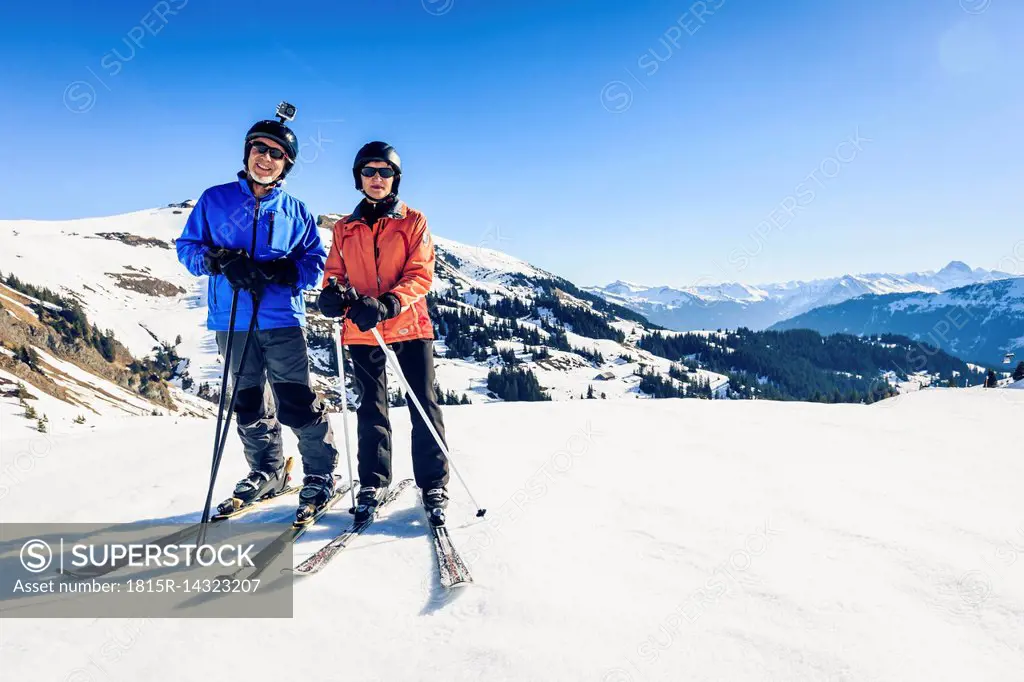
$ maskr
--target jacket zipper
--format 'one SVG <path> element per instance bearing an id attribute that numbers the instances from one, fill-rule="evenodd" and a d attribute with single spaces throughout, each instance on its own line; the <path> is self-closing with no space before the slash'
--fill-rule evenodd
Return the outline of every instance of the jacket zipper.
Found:
<path id="1" fill-rule="evenodd" d="M 269 224 L 267 244 L 268 248 L 271 247 L 274 227 L 274 222 L 276 213 L 272 211 L 269 215 Z"/>
<path id="2" fill-rule="evenodd" d="M 379 272 L 379 248 L 377 240 L 380 232 L 383 228 L 383 218 L 378 219 L 377 224 L 378 228 L 371 228 L 371 233 L 373 237 L 375 270 L 376 280 L 376 294 L 379 298 L 381 294 L 380 289 L 382 283 Z"/>
<path id="3" fill-rule="evenodd" d="M 255 261 L 257 237 L 260 200 L 257 198 L 255 202 L 253 224 L 253 232 L 250 256 Z"/>
<path id="4" fill-rule="evenodd" d="M 256 248 L 257 242 L 258 222 L 260 203 L 260 199 L 256 198 L 254 210 L 253 227 L 253 233 L 252 237 L 250 257 L 255 263 Z M 250 293 L 253 308 L 255 311 L 255 298 L 254 294 Z M 258 328 L 258 319 L 255 326 Z"/>

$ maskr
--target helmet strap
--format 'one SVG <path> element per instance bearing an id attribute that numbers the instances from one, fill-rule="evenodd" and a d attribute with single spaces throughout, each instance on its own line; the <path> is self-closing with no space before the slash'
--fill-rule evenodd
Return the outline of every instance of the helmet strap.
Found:
<path id="1" fill-rule="evenodd" d="M 388 203 L 386 202 L 397 200 L 397 194 L 393 191 L 387 195 L 383 198 L 378 200 L 371 197 L 365 190 L 361 189 L 361 193 L 365 196 L 366 200 L 370 202 L 375 204 L 380 203 Z"/>
<path id="2" fill-rule="evenodd" d="M 252 142 L 248 141 L 245 145 L 244 161 L 243 168 L 247 178 L 251 182 L 263 186 L 274 186 L 283 184 L 287 175 L 294 165 L 286 155 L 285 166 L 281 173 L 276 179 L 269 183 L 260 181 L 255 178 L 249 170 L 248 164 L 248 160 L 251 154 Z"/>

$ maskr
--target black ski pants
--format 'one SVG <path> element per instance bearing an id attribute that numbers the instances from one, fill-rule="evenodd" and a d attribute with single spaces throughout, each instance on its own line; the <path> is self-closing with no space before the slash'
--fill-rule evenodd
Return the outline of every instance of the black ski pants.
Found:
<path id="1" fill-rule="evenodd" d="M 304 474 L 331 474 L 337 466 L 338 454 L 325 407 L 311 387 L 308 348 L 304 329 L 299 326 L 255 331 L 247 351 L 243 373 L 238 376 L 238 391 L 234 410 L 237 420 L 237 428 L 250 469 L 276 471 L 285 464 L 281 432 L 281 425 L 289 427 L 297 437 Z M 238 371 L 247 332 L 234 332 L 229 372 L 233 380 Z M 228 331 L 217 331 L 215 336 L 222 356 L 228 340 Z"/>
<path id="2" fill-rule="evenodd" d="M 358 455 L 358 474 L 361 485 L 378 487 L 390 485 L 392 478 L 392 444 L 386 373 L 386 356 L 379 346 L 351 345 L 347 347 L 352 361 L 355 389 L 359 396 L 357 411 Z M 434 389 L 433 341 L 429 339 L 416 339 L 390 344 L 405 377 L 438 434 L 447 447 L 441 410 Z M 430 432 L 412 401 L 406 397 L 412 424 L 411 444 L 413 469 L 416 484 L 423 490 L 447 485 L 449 476 L 447 459 Z"/>

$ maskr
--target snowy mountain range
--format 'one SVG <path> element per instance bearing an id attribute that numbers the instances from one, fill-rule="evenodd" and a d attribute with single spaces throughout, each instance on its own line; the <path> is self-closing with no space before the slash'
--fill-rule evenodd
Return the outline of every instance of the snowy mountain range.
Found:
<path id="1" fill-rule="evenodd" d="M 129 400 L 105 379 L 94 377 L 100 388 L 72 403 L 54 399 L 54 384 L 79 386 L 83 381 L 63 376 L 65 368 L 47 350 L 44 333 L 30 306 L 41 301 L 5 286 L 0 293 L 0 327 L 10 332 L 0 336 L 0 353 L 11 359 L 21 345 L 47 356 L 33 372 L 17 376 L 0 360 L 0 390 L 27 381 L 34 398 L 46 392 L 50 418 L 59 417 L 66 425 L 84 412 L 106 414 L 103 405 L 119 413 L 176 412 L 180 407 L 207 413 L 212 403 L 195 397 L 202 386 L 219 388 L 221 364 L 212 335 L 206 329 L 206 280 L 192 277 L 177 261 L 174 243 L 194 203 L 187 201 L 154 209 L 107 217 L 65 221 L 0 221 L 0 274 L 77 301 L 97 330 L 108 330 L 136 358 L 152 357 L 158 350 L 182 359 L 163 403 Z M 467 319 L 466 332 L 499 336 L 487 353 L 453 357 L 441 333 L 436 344 L 438 385 L 443 392 L 475 402 L 489 402 L 500 399 L 488 386 L 488 373 L 510 363 L 533 372 L 546 396 L 555 400 L 579 399 L 592 390 L 595 397 L 644 397 L 637 372 L 642 366 L 683 387 L 668 371 L 680 365 L 635 347 L 648 322 L 641 317 L 576 288 L 572 283 L 498 251 L 464 245 L 435 235 L 437 261 L 433 300 L 440 312 Z M 309 320 L 313 370 L 321 391 L 332 389 L 336 376 L 329 321 L 314 311 Z M 691 380 L 724 390 L 725 377 L 692 367 Z M 321 216 L 321 235 L 329 247 L 334 216 Z M 502 328 L 515 324 L 522 335 L 535 339 L 529 346 Z M 9 331 L 20 315 L 22 323 L 40 331 Z M 511 298 L 527 308 L 501 312 Z M 574 330 L 572 318 L 598 331 Z M 318 292 L 308 292 L 307 300 L 314 303 Z"/>
<path id="2" fill-rule="evenodd" d="M 0 272 L 10 286 L 0 286 L 0 398 L 14 400 L 22 390 L 39 400 L 47 418 L 74 429 L 81 419 L 121 414 L 211 414 L 223 368 L 212 335 L 206 328 L 206 280 L 193 277 L 177 262 L 174 244 L 194 203 L 187 201 L 122 215 L 67 221 L 0 221 Z M 873 380 L 861 367 L 847 367 L 859 351 L 851 350 L 827 363 L 803 355 L 812 347 L 798 344 L 798 357 L 752 359 L 757 353 L 772 355 L 770 339 L 672 340 L 675 330 L 656 330 L 644 315 L 500 251 L 458 243 L 435 234 L 435 280 L 429 299 L 436 330 L 436 378 L 445 404 L 547 399 L 556 400 L 693 396 L 724 397 L 730 393 L 730 374 L 755 371 L 743 381 L 779 383 L 786 399 L 812 395 L 823 380 L 821 395 L 832 395 L 834 387 L 824 376 L 798 372 L 792 363 L 806 360 L 820 372 L 848 372 L 866 385 L 841 388 L 839 396 L 862 394 Z M 810 285 L 783 284 L 757 289 L 735 285 L 704 288 L 699 299 L 772 304 L 797 310 L 813 292 L 819 302 L 848 297 L 852 290 L 943 286 L 960 278 L 994 276 L 952 264 L 938 273 L 921 273 L 896 280 L 878 275 Z M 308 325 L 311 365 L 318 390 L 334 405 L 339 405 L 332 323 L 316 311 L 317 291 L 310 291 Z M 329 247 L 335 215 L 319 216 L 322 238 Z M 391 379 L 393 405 L 403 403 L 398 380 Z M 60 308 L 72 301 L 89 319 L 83 324 L 78 313 Z M 757 397 L 736 383 L 733 397 Z M 898 371 L 885 363 L 871 370 Z M 65 317 L 81 328 L 72 334 Z M 617 291 L 639 291 L 620 283 Z"/>
<path id="3" fill-rule="evenodd" d="M 959 287 L 1013 277 L 1007 273 L 971 267 L 961 261 L 952 261 L 940 270 L 899 274 L 883 273 L 869 273 L 806 281 L 793 281 L 752 286 L 739 283 L 730 283 L 677 288 L 666 286 L 653 287 L 618 280 L 606 286 L 587 287 L 589 291 L 638 312 L 654 323 L 675 330 L 746 327 L 754 330 L 763 329 L 818 307 L 832 305 L 866 294 L 936 293 Z"/>
<path id="4" fill-rule="evenodd" d="M 899 334 L 936 346 L 962 359 L 982 363 L 1000 364 L 1008 352 L 1015 353 L 1024 346 L 1024 278 L 1014 278 L 959 287 L 938 293 L 898 293 L 882 295 L 867 295 L 833 305 L 820 307 L 774 325 L 774 329 L 812 329 L 824 334 L 841 332 L 855 334 L 892 333 Z"/>

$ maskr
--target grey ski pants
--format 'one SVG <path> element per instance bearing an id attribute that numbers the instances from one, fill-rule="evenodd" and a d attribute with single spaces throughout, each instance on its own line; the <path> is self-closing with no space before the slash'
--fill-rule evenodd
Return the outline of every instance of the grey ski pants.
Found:
<path id="1" fill-rule="evenodd" d="M 254 331 L 248 350 L 243 374 L 238 377 L 238 391 L 234 410 L 238 432 L 250 468 L 268 471 L 278 470 L 285 462 L 281 434 L 281 425 L 290 427 L 296 435 L 305 474 L 330 474 L 335 470 L 338 460 L 333 434 L 324 406 L 311 387 L 308 350 L 304 329 L 299 326 Z M 230 375 L 233 381 L 240 365 L 246 335 L 245 331 L 233 333 Z M 229 332 L 217 331 L 216 338 L 221 356 L 225 351 Z"/>

